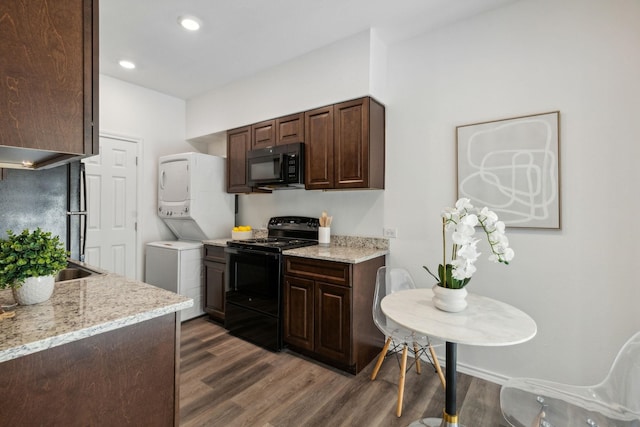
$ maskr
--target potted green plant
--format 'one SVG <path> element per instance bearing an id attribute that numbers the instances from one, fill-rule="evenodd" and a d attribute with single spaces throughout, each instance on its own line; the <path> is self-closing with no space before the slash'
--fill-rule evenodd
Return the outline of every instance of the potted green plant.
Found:
<path id="1" fill-rule="evenodd" d="M 11 288 L 15 299 L 18 304 L 25 305 L 35 304 L 46 301 L 51 297 L 54 288 L 55 274 L 66 267 L 68 254 L 58 236 L 52 236 L 52 232 L 46 232 L 38 228 L 31 233 L 27 228 L 19 234 L 14 234 L 11 230 L 7 230 L 7 238 L 0 240 L 0 289 Z"/>
<path id="2" fill-rule="evenodd" d="M 438 267 L 437 276 L 424 266 L 428 273 L 438 281 L 433 287 L 434 295 L 434 303 L 436 307 L 445 311 L 455 312 L 463 310 L 467 305 L 465 300 L 467 293 L 465 287 L 469 282 L 476 269 L 474 264 L 480 254 L 477 249 L 477 244 L 480 240 L 474 237 L 476 227 L 480 227 L 486 236 L 491 252 L 489 258 L 492 262 L 508 264 L 514 258 L 514 253 L 505 234 L 505 224 L 498 220 L 497 215 L 486 207 L 480 209 L 473 206 L 468 198 L 460 198 L 456 203 L 454 208 L 446 208 L 442 213 L 443 261 Z M 452 234 L 451 239 L 453 243 L 450 262 L 446 261 L 446 234 L 449 230 Z"/>

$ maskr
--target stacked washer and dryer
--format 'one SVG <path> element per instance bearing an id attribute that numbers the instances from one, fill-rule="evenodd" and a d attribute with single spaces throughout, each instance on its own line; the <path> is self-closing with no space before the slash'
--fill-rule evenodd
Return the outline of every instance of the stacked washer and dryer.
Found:
<path id="1" fill-rule="evenodd" d="M 177 240 L 152 242 L 146 245 L 145 258 L 145 282 L 194 299 L 194 306 L 181 312 L 181 322 L 204 314 L 204 304 L 205 300 L 202 265 L 203 249 L 202 240 L 227 237 L 235 222 L 235 207 L 233 195 L 226 193 L 225 184 L 225 158 L 192 152 L 160 157 L 158 175 L 158 215 L 175 235 Z"/>

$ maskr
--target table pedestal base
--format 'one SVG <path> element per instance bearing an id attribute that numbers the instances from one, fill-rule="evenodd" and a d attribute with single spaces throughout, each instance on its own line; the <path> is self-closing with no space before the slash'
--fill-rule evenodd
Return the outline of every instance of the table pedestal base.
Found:
<path id="1" fill-rule="evenodd" d="M 425 426 L 430 427 L 465 427 L 458 423 L 454 423 L 446 422 L 441 418 L 425 418 L 423 419 L 414 421 L 407 427 L 421 427 Z"/>

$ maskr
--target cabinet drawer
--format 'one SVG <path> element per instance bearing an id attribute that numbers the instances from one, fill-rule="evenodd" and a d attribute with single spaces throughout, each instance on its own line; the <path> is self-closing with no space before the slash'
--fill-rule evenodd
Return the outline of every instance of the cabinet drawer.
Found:
<path id="1" fill-rule="evenodd" d="M 224 250 L 224 247 L 215 246 L 211 245 L 204 245 L 204 258 L 210 260 L 225 263 L 226 261 Z"/>
<path id="2" fill-rule="evenodd" d="M 351 264 L 338 262 L 312 259 L 308 258 L 294 257 L 285 257 L 285 274 L 293 275 L 336 284 L 351 287 L 351 277 L 352 275 Z"/>

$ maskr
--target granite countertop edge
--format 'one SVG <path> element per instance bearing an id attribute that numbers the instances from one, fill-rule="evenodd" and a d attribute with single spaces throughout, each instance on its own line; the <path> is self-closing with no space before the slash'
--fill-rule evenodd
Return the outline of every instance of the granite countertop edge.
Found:
<path id="1" fill-rule="evenodd" d="M 16 347 L 5 350 L 0 352 L 0 362 L 7 361 L 38 352 L 93 336 L 129 326 L 167 314 L 191 307 L 194 303 L 187 301 L 185 302 L 152 310 L 136 315 L 110 321 L 89 327 L 32 342 Z"/>
<path id="2" fill-rule="evenodd" d="M 331 244 L 328 246 L 323 246 L 317 245 L 284 250 L 282 255 L 289 256 L 296 256 L 324 260 L 357 264 L 365 261 L 389 254 L 389 240 L 385 238 L 373 237 L 331 235 Z M 205 245 L 209 245 L 221 247 L 225 247 L 231 239 L 230 237 L 207 240 L 202 241 Z"/>
<path id="3" fill-rule="evenodd" d="M 320 246 L 310 246 L 306 247 L 293 249 L 283 251 L 283 255 L 323 260 L 356 264 L 360 263 L 382 256 L 389 254 L 389 249 L 355 248 L 337 246 L 330 246 L 326 247 Z"/>
<path id="4" fill-rule="evenodd" d="M 16 317 L 0 321 L 0 335 L 5 343 L 0 343 L 0 363 L 100 334 L 139 323 L 188 308 L 192 306 L 194 300 L 139 281 L 131 280 L 115 274 L 108 273 L 96 277 L 56 283 L 56 289 L 51 299 L 44 303 L 31 306 L 19 306 L 15 308 Z M 0 291 L 0 300 L 5 304 L 12 298 L 10 290 Z M 105 289 L 113 285 L 112 291 L 117 294 L 111 297 Z M 94 301 L 82 300 L 94 297 Z"/>

